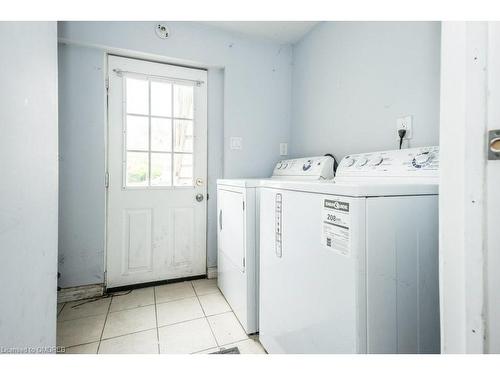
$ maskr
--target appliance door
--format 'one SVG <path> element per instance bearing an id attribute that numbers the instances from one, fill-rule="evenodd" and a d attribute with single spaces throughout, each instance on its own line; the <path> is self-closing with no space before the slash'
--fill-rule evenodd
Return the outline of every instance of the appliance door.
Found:
<path id="1" fill-rule="evenodd" d="M 247 329 L 247 276 L 244 265 L 245 252 L 246 224 L 246 212 L 243 208 L 243 202 L 245 202 L 245 189 L 241 189 L 227 190 L 219 187 L 217 200 L 218 206 L 218 286 L 245 329 Z"/>
<path id="2" fill-rule="evenodd" d="M 269 353 L 350 353 L 365 352 L 365 318 L 364 247 L 364 198 L 350 198 L 261 187 L 260 204 L 261 209 L 260 244 L 260 340 Z M 281 250 L 279 246 L 279 231 L 281 231 Z"/>

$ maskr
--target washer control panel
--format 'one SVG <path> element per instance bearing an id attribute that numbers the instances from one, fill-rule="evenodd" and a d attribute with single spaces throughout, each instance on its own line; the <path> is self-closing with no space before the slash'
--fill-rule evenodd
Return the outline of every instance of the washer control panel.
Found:
<path id="1" fill-rule="evenodd" d="M 323 179 L 330 179 L 334 177 L 334 173 L 333 169 L 334 163 L 334 159 L 329 156 L 319 156 L 317 157 L 301 158 L 284 160 L 277 163 L 273 172 L 273 177 L 302 177 L 306 179 L 318 180 Z"/>
<path id="2" fill-rule="evenodd" d="M 439 146 L 432 146 L 407 149 L 349 155 L 343 158 L 337 170 L 337 177 L 349 176 L 372 177 L 384 176 L 389 177 L 420 176 L 424 177 L 428 176 L 437 177 L 439 169 Z"/>

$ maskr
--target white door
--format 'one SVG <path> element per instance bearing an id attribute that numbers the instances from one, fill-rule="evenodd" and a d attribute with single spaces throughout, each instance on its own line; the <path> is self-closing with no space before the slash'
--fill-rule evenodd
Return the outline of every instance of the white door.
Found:
<path id="1" fill-rule="evenodd" d="M 114 56 L 108 56 L 109 89 L 108 94 L 108 171 L 109 175 L 107 223 L 107 288 L 112 287 L 201 275 L 206 274 L 206 240 L 207 144 L 207 71 Z"/>

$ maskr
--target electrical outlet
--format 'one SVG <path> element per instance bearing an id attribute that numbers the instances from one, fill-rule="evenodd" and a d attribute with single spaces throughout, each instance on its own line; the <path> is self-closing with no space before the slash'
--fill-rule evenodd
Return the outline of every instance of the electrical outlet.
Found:
<path id="1" fill-rule="evenodd" d="M 407 116 L 398 118 L 397 119 L 396 123 L 397 121 L 396 135 L 399 140 L 399 135 L 398 131 L 403 129 L 406 130 L 406 135 L 405 133 L 404 139 L 411 139 L 412 137 L 412 116 Z"/>

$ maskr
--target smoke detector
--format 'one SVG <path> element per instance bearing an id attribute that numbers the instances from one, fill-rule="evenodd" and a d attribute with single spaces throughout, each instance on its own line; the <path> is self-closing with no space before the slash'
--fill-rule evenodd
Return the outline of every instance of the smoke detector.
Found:
<path id="1" fill-rule="evenodd" d="M 158 37 L 162 39 L 167 39 L 169 36 L 170 32 L 166 24 L 157 24 L 155 27 L 155 31 Z"/>

